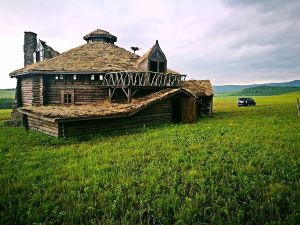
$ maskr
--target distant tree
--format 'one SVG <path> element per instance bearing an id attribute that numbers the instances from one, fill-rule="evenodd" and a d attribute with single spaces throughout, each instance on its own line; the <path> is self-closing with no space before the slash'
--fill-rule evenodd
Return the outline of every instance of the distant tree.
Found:
<path id="1" fill-rule="evenodd" d="M 135 55 L 136 50 L 137 51 L 141 49 L 138 47 L 131 47 L 131 51 L 132 49 Z"/>

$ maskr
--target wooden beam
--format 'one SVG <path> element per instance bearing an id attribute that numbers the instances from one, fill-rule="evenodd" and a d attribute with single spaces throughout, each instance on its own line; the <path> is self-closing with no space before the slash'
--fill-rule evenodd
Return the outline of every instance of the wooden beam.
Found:
<path id="1" fill-rule="evenodd" d="M 135 89 L 132 93 L 132 97 L 137 93 L 139 89 Z"/>
<path id="2" fill-rule="evenodd" d="M 132 92 L 131 88 L 128 88 L 128 96 L 127 94 L 128 99 L 128 103 L 131 103 L 132 99 Z"/>
<path id="3" fill-rule="evenodd" d="M 115 90 L 115 88 L 109 88 L 109 95 L 108 99 L 111 104 L 112 100 Z"/>
<path id="4" fill-rule="evenodd" d="M 128 94 L 125 89 L 126 88 L 121 87 L 123 88 L 121 88 L 123 92 L 126 96 L 128 99 Z"/>

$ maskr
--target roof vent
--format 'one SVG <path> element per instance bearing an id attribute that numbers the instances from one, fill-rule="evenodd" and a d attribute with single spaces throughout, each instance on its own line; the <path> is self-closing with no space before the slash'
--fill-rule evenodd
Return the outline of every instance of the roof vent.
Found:
<path id="1" fill-rule="evenodd" d="M 97 42 L 103 42 L 111 44 L 113 44 L 117 41 L 117 37 L 113 35 L 106 31 L 99 29 L 96 30 L 84 36 L 83 39 L 88 42 L 86 43 Z"/>

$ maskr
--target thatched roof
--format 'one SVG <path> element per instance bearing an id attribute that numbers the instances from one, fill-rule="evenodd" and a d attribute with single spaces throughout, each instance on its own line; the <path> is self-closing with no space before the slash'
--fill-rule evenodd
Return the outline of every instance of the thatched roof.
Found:
<path id="1" fill-rule="evenodd" d="M 72 119 L 77 119 L 98 118 L 121 117 L 130 116 L 149 106 L 158 101 L 160 101 L 178 93 L 184 93 L 187 95 L 194 97 L 192 94 L 184 89 L 179 88 L 175 89 L 169 89 L 164 89 L 141 98 L 133 99 L 131 103 L 110 103 L 107 101 L 103 101 L 100 103 L 95 104 L 75 105 L 53 105 L 36 107 L 34 106 L 29 106 L 20 108 L 19 111 L 25 114 L 33 114 L 37 116 L 52 120 L 53 121 L 57 120 Z"/>
<path id="2" fill-rule="evenodd" d="M 103 72 L 126 71 L 142 71 L 137 66 L 136 62 L 140 57 L 118 46 L 102 42 L 95 42 L 87 44 L 72 49 L 57 56 L 51 59 L 32 64 L 27 66 L 23 68 L 10 73 L 10 76 L 20 75 L 26 73 L 34 71 L 39 72 L 72 72 L 76 73 L 85 72 Z"/>
<path id="3" fill-rule="evenodd" d="M 83 37 L 84 40 L 86 40 L 92 37 L 105 37 L 115 40 L 113 41 L 117 41 L 117 37 L 104 30 L 98 29 L 97 29 L 93 31 Z"/>
<path id="4" fill-rule="evenodd" d="M 149 55 L 152 50 L 154 46 L 152 47 L 145 53 L 144 53 L 142 57 L 141 57 L 137 60 L 137 64 L 139 65 L 144 61 L 148 59 Z"/>
<path id="5" fill-rule="evenodd" d="M 188 90 L 193 94 L 198 97 L 199 96 L 211 96 L 214 94 L 212 86 L 210 80 L 188 80 L 183 82 L 183 87 Z"/>

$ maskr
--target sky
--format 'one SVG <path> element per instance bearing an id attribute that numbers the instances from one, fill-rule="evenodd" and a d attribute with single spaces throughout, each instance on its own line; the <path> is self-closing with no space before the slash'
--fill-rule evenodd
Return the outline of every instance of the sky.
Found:
<path id="1" fill-rule="evenodd" d="M 15 79 L 9 78 L 9 73 L 23 66 L 23 49 L 24 31 L 33 31 L 39 35 L 37 36 L 60 53 L 86 43 L 82 38 L 86 34 L 98 28 L 106 30 L 118 37 L 117 45 L 129 50 L 131 45 L 142 48 L 136 53 L 141 55 L 154 45 L 155 41 L 159 40 L 160 45 L 168 60 L 168 67 L 183 74 L 188 74 L 187 79 L 210 79 L 213 85 L 234 84 L 242 84 L 289 81 L 300 78 L 300 0 L 208 0 L 150 0 L 81 0 L 53 0 L 49 1 L 31 0 L 0 0 L 0 88 L 15 88 Z"/>

